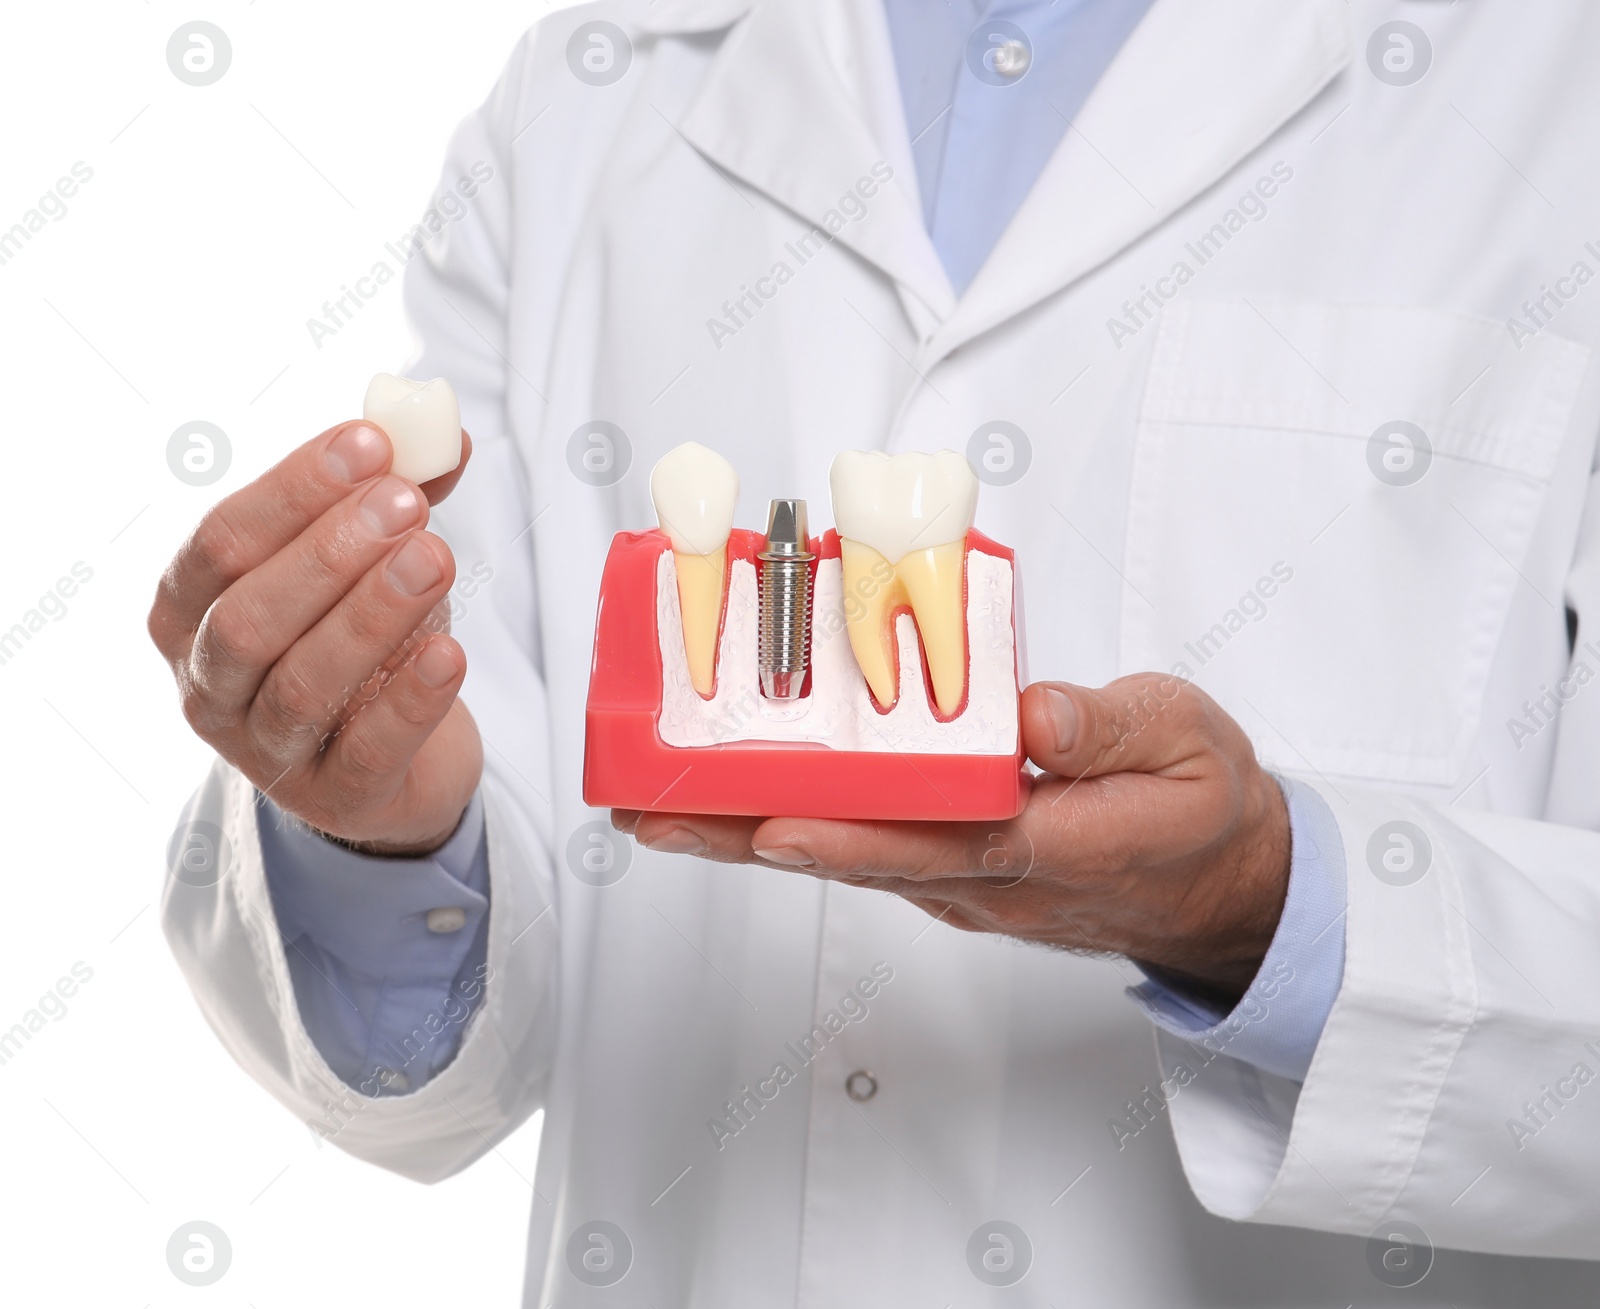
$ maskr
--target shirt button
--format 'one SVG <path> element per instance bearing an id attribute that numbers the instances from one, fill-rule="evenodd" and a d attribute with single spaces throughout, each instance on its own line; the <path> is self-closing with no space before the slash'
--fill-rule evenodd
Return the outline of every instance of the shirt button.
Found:
<path id="1" fill-rule="evenodd" d="M 426 914 L 426 924 L 428 931 L 440 934 L 454 933 L 464 926 L 466 919 L 465 911 L 461 908 L 452 906 L 432 909 Z"/>
<path id="2" fill-rule="evenodd" d="M 1023 76 L 1031 65 L 1031 51 L 1025 43 L 1016 39 L 1007 39 L 992 51 L 992 67 L 998 75 L 1013 82 Z"/>
<path id="3" fill-rule="evenodd" d="M 380 1067 L 375 1070 L 374 1076 L 381 1088 L 380 1093 L 384 1091 L 397 1094 L 403 1094 L 410 1090 L 409 1079 L 402 1072 L 384 1067 Z"/>
<path id="4" fill-rule="evenodd" d="M 866 1102 L 874 1097 L 878 1089 L 878 1081 L 870 1071 L 862 1069 L 850 1073 L 845 1082 L 846 1095 L 855 1102 Z"/>

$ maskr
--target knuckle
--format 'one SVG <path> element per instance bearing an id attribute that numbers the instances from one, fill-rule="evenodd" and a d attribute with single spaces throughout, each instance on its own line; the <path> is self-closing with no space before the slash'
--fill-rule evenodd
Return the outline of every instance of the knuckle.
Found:
<path id="1" fill-rule="evenodd" d="M 350 637 L 362 648 L 372 651 L 375 657 L 392 668 L 409 653 L 407 645 L 413 629 L 403 621 L 403 616 L 383 603 L 367 599 L 353 606 L 349 615 Z"/>
<path id="2" fill-rule="evenodd" d="M 371 588 L 363 587 L 352 595 L 341 605 L 341 614 L 348 638 L 360 648 L 389 651 L 397 651 L 407 634 L 402 617 Z"/>
<path id="3" fill-rule="evenodd" d="M 257 703 L 270 722 L 281 732 L 303 733 L 321 720 L 325 709 L 322 699 L 296 671 L 279 663 L 264 682 L 258 694 Z"/>
<path id="4" fill-rule="evenodd" d="M 184 552 L 190 554 L 209 571 L 223 578 L 234 580 L 249 569 L 249 556 L 244 543 L 226 517 L 214 509 L 202 519 L 184 548 Z"/>
<path id="5" fill-rule="evenodd" d="M 359 559 L 361 544 L 348 517 L 324 530 L 320 529 L 309 533 L 305 554 L 306 563 L 314 575 L 316 581 L 344 589 L 359 575 Z"/>
<path id="6" fill-rule="evenodd" d="M 1095 728 L 1095 737 L 1102 752 L 1112 754 L 1121 751 L 1133 733 L 1125 702 L 1119 699 L 1109 703 L 1096 703 L 1094 710 Z"/>
<path id="7" fill-rule="evenodd" d="M 217 735 L 224 725 L 224 717 L 213 700 L 190 682 L 180 686 L 180 708 L 186 722 L 199 737 L 209 741 Z"/>
<path id="8" fill-rule="evenodd" d="M 1213 742 L 1219 738 L 1226 717 L 1213 699 L 1195 687 L 1179 700 L 1180 724 L 1191 734 L 1204 741 Z"/>
<path id="9" fill-rule="evenodd" d="M 222 600 L 213 605 L 202 620 L 197 644 L 204 653 L 207 662 L 219 662 L 226 665 L 255 666 L 264 658 L 265 644 L 258 624 L 242 605 Z"/>
<path id="10" fill-rule="evenodd" d="M 1116 694 L 1111 697 L 1102 719 L 1101 739 L 1109 751 L 1120 751 L 1145 732 L 1158 726 L 1162 732 L 1192 727 L 1195 720 L 1196 704 L 1192 688 L 1178 679 L 1149 675 L 1130 678 L 1118 683 Z"/>

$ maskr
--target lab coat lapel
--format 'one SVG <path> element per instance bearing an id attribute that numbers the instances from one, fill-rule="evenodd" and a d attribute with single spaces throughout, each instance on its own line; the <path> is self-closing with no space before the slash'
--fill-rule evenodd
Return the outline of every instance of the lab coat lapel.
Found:
<path id="1" fill-rule="evenodd" d="M 688 35 L 708 33 L 723 30 L 742 18 L 751 8 L 752 0 L 660 0 L 653 12 L 641 18 L 637 25 L 639 32 L 649 35 Z"/>
<path id="2" fill-rule="evenodd" d="M 1348 11 L 1340 0 L 1157 0 L 1092 92 L 1000 241 L 919 362 L 920 368 L 1059 290 L 1117 253 L 1210 186 L 1303 106 L 1349 61 Z"/>
<path id="3" fill-rule="evenodd" d="M 892 278 L 923 305 L 924 332 L 953 308 L 954 295 L 923 224 L 887 35 L 876 0 L 865 5 L 834 0 L 758 0 L 727 37 L 678 127 L 687 140 L 715 164 L 827 232 Z M 877 186 L 861 217 L 853 219 L 839 210 L 840 200 L 865 178 Z M 880 182 L 884 164 L 893 169 L 893 181 Z"/>

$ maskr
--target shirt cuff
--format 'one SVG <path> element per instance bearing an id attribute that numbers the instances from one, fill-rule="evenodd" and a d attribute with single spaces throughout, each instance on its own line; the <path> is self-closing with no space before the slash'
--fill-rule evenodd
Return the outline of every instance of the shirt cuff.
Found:
<path id="1" fill-rule="evenodd" d="M 372 977 L 418 980 L 453 977 L 488 907 L 487 884 L 478 890 L 468 883 L 485 833 L 481 798 L 475 795 L 450 840 L 430 857 L 413 859 L 366 856 L 334 843 L 260 796 L 260 828 L 266 878 L 285 938 L 306 937 L 351 968 Z"/>
<path id="2" fill-rule="evenodd" d="M 1206 1003 L 1163 970 L 1140 964 L 1148 980 L 1127 991 L 1158 1027 L 1189 1042 L 1243 1061 L 1269 1073 L 1303 1083 L 1343 978 L 1347 892 L 1342 839 L 1332 812 L 1315 790 L 1298 781 L 1278 779 L 1288 805 L 1292 855 L 1286 902 L 1276 932 L 1256 977 L 1238 1004 L 1226 1015 Z"/>
<path id="3" fill-rule="evenodd" d="M 424 859 L 399 859 L 364 856 L 328 840 L 258 794 L 264 872 L 282 934 L 301 1018 L 314 1044 L 341 1079 L 368 1095 L 399 1094 L 419 1088 L 453 1058 L 465 1026 L 484 993 L 489 887 L 483 806 L 476 794 L 447 844 Z"/>

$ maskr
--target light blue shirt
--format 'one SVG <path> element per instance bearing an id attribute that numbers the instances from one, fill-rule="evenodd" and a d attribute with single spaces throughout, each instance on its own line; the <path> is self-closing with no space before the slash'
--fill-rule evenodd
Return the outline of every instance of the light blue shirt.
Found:
<path id="1" fill-rule="evenodd" d="M 303 1024 L 331 1068 L 346 1083 L 367 1094 L 400 1094 L 420 1087 L 453 1059 L 468 1021 L 484 993 L 489 900 L 487 848 L 481 799 L 475 796 L 452 838 L 429 859 L 407 860 L 369 858 L 327 841 L 258 795 L 258 815 L 265 871 Z"/>
<path id="2" fill-rule="evenodd" d="M 307 1031 L 339 1077 L 367 1094 L 400 1094 L 420 1087 L 450 1061 L 484 989 L 490 883 L 481 802 L 475 798 L 454 837 L 429 860 L 367 859 L 320 838 L 264 802 L 261 822 L 266 875 L 284 936 L 298 1005 Z M 1153 0 L 884 0 L 927 228 L 955 290 L 964 291 L 1019 208 L 1078 110 Z M 1328 805 L 1309 787 L 1286 782 L 1293 848 L 1287 903 L 1256 982 L 1232 1012 L 1219 1014 L 1155 968 L 1130 994 L 1162 1029 L 1285 1077 L 1302 1081 L 1342 980 L 1346 886 L 1342 842 Z M 460 910 L 460 928 L 430 931 L 430 910 Z"/>
<path id="3" fill-rule="evenodd" d="M 964 291 L 1000 237 L 1096 83 L 1153 1 L 1143 0 L 884 0 L 926 225 L 955 291 Z M 1007 40 L 1020 45 L 1022 70 L 1017 76 L 1017 46 L 1006 47 Z"/>

